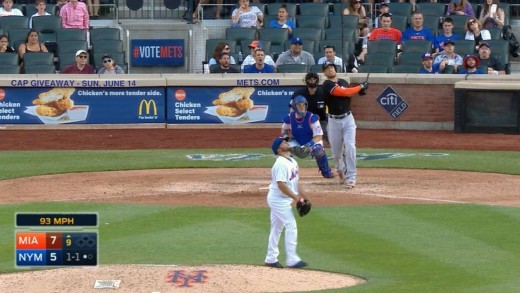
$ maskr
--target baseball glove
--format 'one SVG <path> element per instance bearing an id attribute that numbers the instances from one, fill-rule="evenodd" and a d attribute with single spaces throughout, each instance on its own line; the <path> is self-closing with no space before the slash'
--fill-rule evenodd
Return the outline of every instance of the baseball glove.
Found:
<path id="1" fill-rule="evenodd" d="M 292 148 L 292 154 L 300 158 L 306 158 L 310 153 L 310 148 L 307 146 L 296 146 Z"/>
<path id="2" fill-rule="evenodd" d="M 297 201 L 296 206 L 296 208 L 299 216 L 302 217 L 306 215 L 310 212 L 312 204 L 311 203 L 309 200 L 302 198 L 301 198 Z"/>

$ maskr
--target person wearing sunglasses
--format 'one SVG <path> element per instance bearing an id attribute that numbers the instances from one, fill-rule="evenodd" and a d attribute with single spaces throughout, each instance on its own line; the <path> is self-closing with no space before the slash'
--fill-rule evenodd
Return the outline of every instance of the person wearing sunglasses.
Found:
<path id="1" fill-rule="evenodd" d="M 94 74 L 96 73 L 94 68 L 89 64 L 88 63 L 88 53 L 84 50 L 78 50 L 75 55 L 75 63 L 70 65 L 66 66 L 62 72 L 64 74 Z"/>
<path id="2" fill-rule="evenodd" d="M 474 40 L 475 44 L 475 51 L 478 51 L 478 47 L 480 43 L 486 40 L 491 40 L 491 35 L 489 31 L 485 29 L 482 29 L 482 25 L 478 19 L 474 17 L 469 17 L 466 23 L 465 27 L 466 29 L 465 40 Z M 474 53 L 472 52 L 465 52 L 468 53 Z"/>
<path id="3" fill-rule="evenodd" d="M 103 67 L 99 69 L 98 74 L 125 74 L 124 70 L 120 66 L 116 64 L 115 60 L 114 60 L 110 55 L 107 54 L 103 55 L 102 60 Z"/>
<path id="4" fill-rule="evenodd" d="M 224 42 L 219 42 L 215 47 L 213 52 L 212 57 L 208 62 L 209 66 L 218 64 L 218 58 L 221 53 L 224 52 L 228 53 L 230 57 L 230 64 L 237 64 L 235 59 L 232 55 L 231 57 L 231 52 L 230 48 L 228 44 Z"/>

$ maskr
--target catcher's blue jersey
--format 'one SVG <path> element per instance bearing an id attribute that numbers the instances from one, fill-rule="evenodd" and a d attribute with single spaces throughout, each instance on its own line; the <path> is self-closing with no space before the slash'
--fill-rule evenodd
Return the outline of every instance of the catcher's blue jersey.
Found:
<path id="1" fill-rule="evenodd" d="M 311 125 L 319 120 L 319 116 L 310 112 L 306 112 L 305 116 L 301 119 L 296 117 L 296 112 L 292 112 L 283 118 L 283 122 L 290 125 L 291 129 L 292 135 L 299 144 L 303 145 L 310 141 L 313 137 L 313 131 Z"/>

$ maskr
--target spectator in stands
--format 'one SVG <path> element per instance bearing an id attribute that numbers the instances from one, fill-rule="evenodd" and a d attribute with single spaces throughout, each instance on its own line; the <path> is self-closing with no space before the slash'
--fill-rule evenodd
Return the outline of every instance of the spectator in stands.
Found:
<path id="1" fill-rule="evenodd" d="M 392 19 L 392 15 L 389 13 L 383 13 L 380 17 L 381 28 L 374 28 L 367 40 L 393 40 L 399 45 L 401 44 L 402 34 L 400 30 L 391 27 Z M 360 62 L 364 62 L 364 58 L 367 53 L 367 48 L 363 48 L 361 52 L 357 58 Z"/>
<path id="2" fill-rule="evenodd" d="M 480 67 L 486 67 L 487 69 L 487 74 L 505 74 L 505 70 L 504 66 L 496 57 L 491 55 L 491 51 L 489 43 L 483 42 L 479 44 L 479 56 L 478 54 Z M 1 38 L 0 40 L 0 45 L 1 43 Z"/>
<path id="3" fill-rule="evenodd" d="M 477 52 L 479 44 L 483 41 L 487 40 L 491 40 L 491 35 L 489 31 L 484 29 L 482 29 L 482 24 L 474 17 L 469 17 L 466 23 L 466 32 L 465 39 L 468 40 L 474 40 L 475 42 L 475 49 Z"/>
<path id="4" fill-rule="evenodd" d="M 375 20 L 375 28 L 379 28 L 380 26 L 380 17 L 381 15 L 386 13 L 390 13 L 390 10 L 387 3 L 386 2 L 382 2 L 379 7 L 379 9 L 377 13 L 377 16 Z"/>
<path id="5" fill-rule="evenodd" d="M 232 23 L 233 23 L 232 27 L 253 27 L 258 28 L 262 27 L 264 15 L 257 6 L 252 6 L 254 7 L 249 6 L 249 0 L 239 0 L 239 7 L 233 10 L 232 15 Z"/>
<path id="6" fill-rule="evenodd" d="M 367 36 L 369 32 L 369 28 L 371 24 L 370 20 L 371 19 L 367 17 L 367 14 L 361 0 L 349 0 L 349 5 L 343 9 L 343 15 L 357 15 L 359 18 L 358 29 L 359 27 L 359 36 L 362 37 Z"/>
<path id="7" fill-rule="evenodd" d="M 416 11 L 412 13 L 411 20 L 412 27 L 406 29 L 402 36 L 402 40 L 427 40 L 432 41 L 434 40 L 434 36 L 431 30 L 423 27 L 424 20 L 423 13 Z"/>
<path id="8" fill-rule="evenodd" d="M 505 24 L 505 14 L 504 9 L 500 5 L 499 0 L 485 0 L 483 4 L 481 4 L 481 9 L 480 13 L 479 20 L 483 25 L 484 28 L 502 28 Z"/>
<path id="9" fill-rule="evenodd" d="M 431 53 L 427 52 L 422 55 L 422 65 L 420 69 L 419 73 L 424 74 L 437 74 L 439 73 L 437 69 L 433 65 L 433 56 Z"/>
<path id="10" fill-rule="evenodd" d="M 254 56 L 255 54 L 255 50 L 258 48 L 262 48 L 262 42 L 259 40 L 254 40 L 256 41 L 252 41 L 249 45 L 250 53 L 243 61 L 241 65 L 241 70 L 244 71 L 244 67 L 247 65 L 251 65 L 256 63 Z M 274 67 L 276 67 L 275 63 L 271 56 L 267 54 L 266 55 L 264 51 L 265 56 L 264 61 L 264 63 L 268 64 Z"/>
<path id="11" fill-rule="evenodd" d="M 13 0 L 3 0 L 2 5 L 4 6 L 0 8 L 0 17 L 3 16 L 23 16 L 23 14 L 20 10 L 16 8 L 12 8 L 14 3 Z"/>
<path id="12" fill-rule="evenodd" d="M 99 10 L 100 0 L 87 0 L 87 5 L 90 17 L 90 18 L 95 19 L 97 19 L 99 16 Z"/>
<path id="13" fill-rule="evenodd" d="M 87 30 L 89 29 L 89 15 L 85 3 L 81 2 L 77 0 L 71 0 L 60 9 L 60 15 L 62 19 L 62 28 L 71 28 Z"/>
<path id="14" fill-rule="evenodd" d="M 59 14 L 60 10 L 67 2 L 66 0 L 56 0 L 55 8 L 56 14 L 60 15 Z"/>
<path id="15" fill-rule="evenodd" d="M 23 59 L 25 54 L 37 52 L 48 52 L 48 50 L 44 43 L 39 42 L 39 35 L 38 31 L 34 29 L 30 29 L 26 37 L 25 42 L 19 45 L 18 51 L 19 57 L 21 61 L 21 65 L 23 66 Z"/>
<path id="16" fill-rule="evenodd" d="M 29 27 L 32 28 L 32 22 L 34 17 L 42 16 L 46 16 L 50 15 L 46 10 L 46 0 L 37 0 L 35 3 L 35 7 L 37 11 L 36 13 L 32 15 L 29 21 Z"/>
<path id="17" fill-rule="evenodd" d="M 218 63 L 218 56 L 223 52 L 228 52 L 226 53 L 230 54 L 230 48 L 228 44 L 223 42 L 219 42 L 215 47 L 212 57 L 208 62 L 208 66 L 215 65 Z M 229 55 L 230 57 L 230 63 L 232 64 L 236 64 L 236 62 L 233 56 Z"/>
<path id="18" fill-rule="evenodd" d="M 336 56 L 335 46 L 328 44 L 324 46 L 324 57 L 322 57 L 318 60 L 318 64 L 323 64 L 327 62 L 332 63 L 338 66 L 343 71 L 345 71 L 342 58 Z"/>
<path id="19" fill-rule="evenodd" d="M 438 68 L 439 73 L 456 73 L 459 66 L 461 66 L 463 62 L 463 58 L 459 55 L 455 53 L 455 42 L 451 40 L 446 40 L 444 46 L 444 51 L 439 54 L 435 59 L 433 63 L 434 68 Z"/>
<path id="20" fill-rule="evenodd" d="M 468 55 L 464 58 L 463 63 L 463 68 L 460 68 L 458 71 L 459 74 L 486 74 L 483 70 L 479 69 L 479 60 L 477 56 L 473 55 Z"/>
<path id="21" fill-rule="evenodd" d="M 442 23 L 443 33 L 438 35 L 434 40 L 434 44 L 435 52 L 438 53 L 443 51 L 444 49 L 444 42 L 449 39 L 450 40 L 455 41 L 460 39 L 460 36 L 456 35 L 453 34 L 453 20 L 449 17 L 447 17 L 443 19 Z"/>
<path id="22" fill-rule="evenodd" d="M 279 18 L 276 20 L 272 20 L 269 25 L 270 28 L 280 28 L 285 29 L 287 30 L 289 34 L 289 38 L 293 37 L 292 36 L 292 31 L 295 27 L 295 23 L 290 19 L 288 19 L 289 15 L 288 14 L 288 10 L 286 4 L 281 4 L 278 10 L 277 17 Z"/>
<path id="23" fill-rule="evenodd" d="M 0 35 L 0 53 L 6 53 L 15 52 L 14 47 L 13 49 L 10 45 L 9 47 L 8 36 L 6 35 Z"/>
<path id="24" fill-rule="evenodd" d="M 467 0 L 452 0 L 448 6 L 446 16 L 453 15 L 463 15 L 468 16 L 475 17 L 475 14 L 472 7 L 471 3 Z"/>
<path id="25" fill-rule="evenodd" d="M 264 63 L 265 53 L 262 48 L 257 48 L 254 53 L 255 63 L 256 64 L 245 66 L 244 71 L 244 73 L 275 73 L 275 67 L 272 66 Z"/>
<path id="26" fill-rule="evenodd" d="M 103 67 L 99 69 L 98 74 L 125 74 L 123 68 L 116 64 L 116 62 L 110 55 L 106 54 L 104 54 L 102 58 Z"/>
<path id="27" fill-rule="evenodd" d="M 88 53 L 84 50 L 78 50 L 75 55 L 75 63 L 70 65 L 66 66 L 62 72 L 64 74 L 94 74 L 96 73 L 94 68 L 89 64 L 88 63 Z"/>
<path id="28" fill-rule="evenodd" d="M 315 64 L 315 59 L 312 54 L 302 49 L 303 42 L 301 38 L 297 37 L 293 37 L 291 41 L 290 49 L 280 54 L 276 62 L 276 66 L 284 64 L 304 64 L 309 66 Z"/>
<path id="29" fill-rule="evenodd" d="M 198 12 L 203 9 L 203 6 L 201 5 L 208 4 L 212 1 L 208 0 L 200 0 L 197 5 L 193 13 L 193 22 L 195 22 L 195 23 L 199 21 L 199 14 Z M 216 6 L 215 17 L 216 19 L 220 19 L 221 17 L 221 12 L 222 8 L 223 0 L 216 0 Z"/>
<path id="30" fill-rule="evenodd" d="M 234 67 L 230 67 L 230 57 L 229 53 L 224 51 L 225 52 L 221 52 L 217 58 L 218 58 L 218 63 L 215 65 L 210 67 L 210 73 L 240 73 L 240 71 Z"/>

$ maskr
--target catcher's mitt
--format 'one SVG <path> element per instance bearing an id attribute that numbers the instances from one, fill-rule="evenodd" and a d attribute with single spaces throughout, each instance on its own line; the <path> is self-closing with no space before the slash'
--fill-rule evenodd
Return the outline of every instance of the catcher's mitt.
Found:
<path id="1" fill-rule="evenodd" d="M 302 217 L 309 213 L 311 209 L 312 204 L 311 203 L 309 200 L 302 198 L 301 198 L 297 201 L 296 206 L 296 208 L 299 216 Z"/>
<path id="2" fill-rule="evenodd" d="M 294 146 L 291 151 L 293 155 L 294 155 L 300 158 L 306 158 L 310 153 L 310 148 L 307 146 Z"/>

